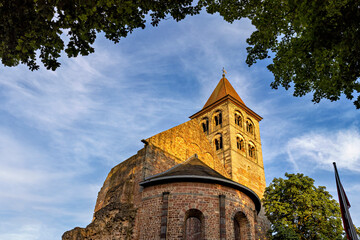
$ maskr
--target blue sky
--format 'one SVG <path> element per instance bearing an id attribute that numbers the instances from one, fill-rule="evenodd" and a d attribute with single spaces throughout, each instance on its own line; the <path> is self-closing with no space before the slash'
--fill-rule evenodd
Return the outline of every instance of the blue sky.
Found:
<path id="1" fill-rule="evenodd" d="M 267 184 L 275 177 L 284 177 L 284 172 L 295 173 L 300 172 L 315 179 L 316 185 L 323 185 L 337 199 L 332 162 L 336 160 L 341 179 L 352 206 L 350 210 L 355 224 L 360 225 L 360 110 L 356 110 L 352 103 L 344 98 L 337 102 L 323 101 L 315 106 L 311 101 L 311 96 L 294 98 L 291 91 L 272 90 L 269 85 L 273 78 L 266 68 L 267 62 L 261 62 L 250 68 L 245 64 L 246 52 L 246 39 L 254 29 L 246 19 L 229 24 L 218 16 L 203 13 L 178 23 L 172 20 L 163 21 L 158 28 L 149 27 L 144 30 L 138 30 L 116 45 L 99 35 L 95 45 L 95 53 L 89 56 L 70 59 L 65 57 L 61 59 L 62 66 L 55 72 L 45 70 L 43 66 L 39 71 L 31 72 L 24 66 L 9 68 L 1 66 L 0 89 L 0 239 L 15 240 L 23 239 L 32 240 L 60 239 L 62 233 L 77 226 L 84 227 L 91 222 L 97 194 L 111 168 L 136 153 L 143 145 L 140 140 L 187 121 L 189 116 L 201 109 L 221 77 L 223 66 L 228 71 L 227 77 L 246 105 L 264 118 L 260 125 L 264 164 Z"/>

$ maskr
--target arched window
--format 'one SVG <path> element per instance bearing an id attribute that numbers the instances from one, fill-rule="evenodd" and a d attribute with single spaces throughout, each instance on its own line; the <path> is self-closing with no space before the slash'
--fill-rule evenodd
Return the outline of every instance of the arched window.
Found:
<path id="1" fill-rule="evenodd" d="M 251 141 L 248 145 L 248 154 L 250 158 L 252 158 L 256 159 L 256 150 L 255 146 Z"/>
<path id="2" fill-rule="evenodd" d="M 235 111 L 235 124 L 241 127 L 242 127 L 242 117 L 240 112 L 239 111 Z"/>
<path id="3" fill-rule="evenodd" d="M 245 144 L 243 143 L 245 143 L 244 139 L 240 136 L 239 135 L 236 137 L 237 149 L 238 149 L 242 151 L 246 150 L 245 149 Z"/>
<path id="4" fill-rule="evenodd" d="M 214 142 L 215 150 L 219 150 L 223 148 L 223 142 L 222 135 L 219 133 L 215 135 L 213 142 Z"/>
<path id="5" fill-rule="evenodd" d="M 222 112 L 219 110 L 217 110 L 214 115 L 213 120 L 214 118 L 214 126 L 217 126 L 222 124 Z"/>
<path id="6" fill-rule="evenodd" d="M 250 225 L 247 219 L 245 214 L 242 212 L 237 212 L 234 217 L 234 239 L 237 240 L 247 240 L 251 239 L 251 236 Z"/>
<path id="7" fill-rule="evenodd" d="M 206 117 L 201 120 L 201 124 L 203 132 L 206 132 L 204 133 L 208 134 L 209 128 L 209 121 L 207 117 Z"/>
<path id="8" fill-rule="evenodd" d="M 246 124 L 246 131 L 251 134 L 254 134 L 254 125 L 250 119 L 247 119 Z"/>
<path id="9" fill-rule="evenodd" d="M 203 213 L 199 210 L 195 209 L 189 209 L 185 214 L 185 230 L 184 239 L 187 240 L 201 240 L 205 238 L 205 230 L 204 217 Z"/>

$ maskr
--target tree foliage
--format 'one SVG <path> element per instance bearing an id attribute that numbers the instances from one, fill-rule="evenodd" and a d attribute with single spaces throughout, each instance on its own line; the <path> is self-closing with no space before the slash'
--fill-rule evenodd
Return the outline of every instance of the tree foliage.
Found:
<path id="1" fill-rule="evenodd" d="M 317 103 L 324 98 L 335 101 L 343 94 L 350 100 L 357 96 L 354 102 L 356 107 L 360 108 L 360 29 L 360 2 L 355 0 L 179 0 L 74 0 L 0 0 L 0 57 L 4 66 L 15 66 L 21 63 L 25 64 L 32 70 L 38 69 L 37 55 L 46 68 L 54 70 L 60 66 L 58 59 L 63 49 L 70 58 L 94 52 L 93 44 L 97 33 L 103 32 L 108 39 L 116 43 L 137 28 L 144 28 L 146 19 L 150 18 L 151 24 L 157 26 L 161 20 L 171 17 L 177 21 L 184 19 L 188 15 L 198 14 L 203 7 L 209 13 L 219 13 L 226 21 L 231 22 L 245 17 L 250 18 L 256 29 L 247 40 L 249 45 L 246 63 L 250 66 L 262 59 L 274 58 L 268 68 L 274 75 L 274 80 L 270 85 L 275 89 L 281 86 L 287 89 L 294 87 L 294 96 L 302 96 L 313 92 L 313 102 Z M 65 47 L 65 34 L 69 39 Z"/>
<path id="2" fill-rule="evenodd" d="M 286 174 L 287 179 L 275 178 L 265 190 L 263 202 L 265 209 L 266 215 L 271 223 L 270 239 L 292 239 L 311 240 L 315 239 L 324 240 L 330 240 L 343 239 L 343 231 L 341 223 L 341 217 L 339 205 L 325 189 L 323 186 L 315 187 L 314 180 L 302 174 Z"/>
<path id="3" fill-rule="evenodd" d="M 294 86 L 294 96 L 302 96 L 313 91 L 313 102 L 318 103 L 323 97 L 332 101 L 338 100 L 343 92 L 349 100 L 358 95 L 354 103 L 356 108 L 360 108 L 360 84 L 359 80 L 360 74 L 360 1 L 349 0 L 264 0 L 256 8 L 250 17 L 257 30 L 246 40 L 250 45 L 246 62 L 251 65 L 260 59 L 264 59 L 274 55 L 273 62 L 267 67 L 273 74 L 275 79 L 271 86 L 276 89 L 281 85 L 286 89 Z"/>
<path id="4" fill-rule="evenodd" d="M 36 70 L 40 67 L 36 62 L 36 55 L 39 50 L 39 57 L 47 69 L 54 70 L 61 65 L 57 60 L 60 56 L 61 51 L 65 49 L 66 54 L 70 57 L 75 57 L 79 55 L 87 55 L 94 52 L 93 44 L 97 33 L 104 32 L 106 38 L 116 43 L 137 28 L 145 28 L 146 17 L 149 13 L 151 20 L 151 24 L 155 26 L 163 19 L 169 15 L 178 21 L 189 15 L 197 14 L 201 8 L 191 5 L 193 0 L 143 0 L 139 1 L 131 0 L 77 0 L 73 1 L 65 0 L 0 0 L 0 57 L 4 66 L 15 66 L 21 63 L 25 64 L 32 70 Z M 65 33 L 70 39 L 65 47 L 64 38 Z"/>

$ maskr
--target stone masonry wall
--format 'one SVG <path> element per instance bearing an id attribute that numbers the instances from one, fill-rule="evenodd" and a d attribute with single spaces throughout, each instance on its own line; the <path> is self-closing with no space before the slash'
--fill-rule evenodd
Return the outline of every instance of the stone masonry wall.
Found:
<path id="1" fill-rule="evenodd" d="M 209 111 L 196 118 L 200 121 L 205 118 L 208 118 L 209 122 L 209 130 L 206 136 L 208 140 L 215 152 L 220 161 L 224 166 L 226 170 L 230 177 L 232 176 L 232 171 L 230 149 L 231 149 L 230 142 L 231 138 L 230 137 L 230 132 L 228 127 L 229 123 L 229 117 L 228 106 L 227 108 L 228 103 L 226 102 L 222 104 L 215 107 Z M 223 148 L 215 151 L 214 139 L 217 134 L 221 134 L 223 141 Z M 222 124 L 216 126 L 215 124 L 214 117 L 217 111 L 221 111 L 222 115 Z"/>
<path id="2" fill-rule="evenodd" d="M 133 239 L 134 230 L 138 204 L 140 197 L 140 188 L 139 183 L 142 179 L 143 165 L 145 154 L 145 149 L 141 149 L 138 153 L 113 168 L 108 175 L 98 195 L 92 222 L 85 228 L 78 228 L 65 232 L 62 237 L 63 240 L 118 240 Z"/>
<path id="3" fill-rule="evenodd" d="M 260 134 L 259 122 L 254 118 L 238 107 L 234 104 L 230 102 L 228 105 L 230 118 L 229 124 L 229 128 L 231 139 L 231 148 L 232 170 L 232 179 L 248 187 L 254 191 L 260 198 L 262 198 L 266 185 L 263 161 Z M 245 147 L 244 151 L 238 150 L 237 148 L 236 137 L 238 134 L 244 138 L 245 142 Z M 248 143 L 251 142 L 255 145 L 256 149 L 256 158 L 249 157 L 248 152 Z M 241 113 L 243 119 L 242 126 L 235 125 L 235 118 L 234 120 L 235 110 Z M 247 119 L 250 119 L 254 125 L 254 134 L 251 134 L 246 131 L 246 127 L 245 123 Z"/>
<path id="4" fill-rule="evenodd" d="M 228 100 L 220 104 L 208 111 L 197 117 L 200 123 L 203 118 L 209 118 L 209 130 L 206 136 L 211 144 L 213 149 L 215 149 L 213 138 L 220 133 L 223 139 L 223 148 L 215 151 L 221 163 L 223 163 L 232 180 L 251 188 L 261 199 L 266 186 L 261 144 L 259 122 L 254 117 L 250 116 L 247 112 Z M 236 137 L 239 133 L 245 141 L 245 149 L 241 151 L 237 149 Z M 248 143 L 251 142 L 256 146 L 256 158 L 250 158 L 248 155 Z M 254 125 L 254 134 L 247 133 L 245 123 L 247 119 L 250 119 Z M 215 127 L 214 118 L 217 111 L 222 111 L 222 124 Z M 235 125 L 235 111 L 240 112 L 242 117 L 242 126 Z"/>
<path id="5" fill-rule="evenodd" d="M 147 139 L 146 141 L 155 146 L 174 156 L 182 161 L 187 160 L 191 155 L 198 154 L 199 159 L 212 168 L 226 177 L 229 177 L 229 175 L 226 171 L 223 164 L 219 160 L 215 151 L 214 151 L 205 135 L 200 128 L 200 124 L 197 119 L 194 119 L 167 130 Z"/>
<path id="6" fill-rule="evenodd" d="M 249 239 L 255 239 L 255 207 L 252 201 L 248 196 L 237 190 L 216 184 L 202 183 L 194 183 L 185 182 L 181 183 L 171 183 L 147 187 L 143 190 L 142 199 L 142 208 L 138 210 L 138 220 L 143 223 L 141 228 L 137 230 L 139 233 L 139 239 L 145 240 L 150 239 L 160 239 L 160 225 L 162 201 L 163 192 L 169 192 L 168 205 L 167 239 L 183 239 L 185 228 L 185 215 L 188 210 L 193 209 L 199 210 L 204 214 L 205 230 L 205 239 L 210 240 L 216 240 L 220 239 L 219 195 L 225 195 L 225 204 L 226 234 L 227 239 L 234 239 L 234 217 L 237 212 L 242 212 L 246 215 L 249 227 L 248 231 L 249 235 Z"/>

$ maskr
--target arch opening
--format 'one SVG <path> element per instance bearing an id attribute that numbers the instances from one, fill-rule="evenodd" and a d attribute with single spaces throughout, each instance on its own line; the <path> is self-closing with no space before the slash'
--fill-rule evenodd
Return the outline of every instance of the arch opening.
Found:
<path id="1" fill-rule="evenodd" d="M 250 225 L 248 220 L 246 216 L 243 212 L 237 212 L 234 217 L 234 239 L 237 240 L 250 240 L 251 238 Z"/>
<path id="2" fill-rule="evenodd" d="M 214 126 L 217 126 L 222 124 L 222 112 L 219 110 L 217 110 L 214 115 L 213 120 L 214 118 Z"/>
<path id="3" fill-rule="evenodd" d="M 253 135 L 254 133 L 254 126 L 253 122 L 249 119 L 247 119 L 246 122 L 246 131 L 251 134 Z"/>
<path id="4" fill-rule="evenodd" d="M 205 231 L 204 216 L 202 212 L 200 210 L 196 209 L 189 209 L 185 214 L 185 224 L 184 230 L 185 228 L 184 240 L 201 240 L 205 238 Z"/>
<path id="5" fill-rule="evenodd" d="M 222 136 L 219 132 L 218 134 L 216 134 L 213 141 L 214 145 L 216 151 L 219 150 L 223 148 L 223 141 Z"/>
<path id="6" fill-rule="evenodd" d="M 201 122 L 201 126 L 204 133 L 208 134 L 209 132 L 209 121 L 207 117 L 206 117 L 202 119 Z"/>
<path id="7" fill-rule="evenodd" d="M 234 115 L 235 119 L 235 124 L 241 127 L 242 127 L 242 117 L 240 112 L 239 111 L 235 111 L 235 117 Z"/>
<path id="8" fill-rule="evenodd" d="M 245 150 L 245 142 L 243 138 L 239 135 L 236 137 L 237 149 L 243 151 Z"/>
<path id="9" fill-rule="evenodd" d="M 250 158 L 257 159 L 256 149 L 255 145 L 251 142 L 249 142 L 248 147 L 248 155 Z"/>

